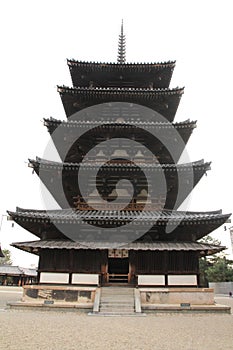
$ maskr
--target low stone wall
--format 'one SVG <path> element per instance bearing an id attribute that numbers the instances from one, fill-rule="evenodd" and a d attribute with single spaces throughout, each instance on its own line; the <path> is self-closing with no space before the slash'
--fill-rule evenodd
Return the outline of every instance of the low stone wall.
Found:
<path id="1" fill-rule="evenodd" d="M 22 302 L 33 302 L 53 304 L 58 303 L 70 303 L 79 305 L 82 304 L 90 304 L 90 307 L 94 303 L 96 287 L 90 287 L 68 286 L 58 285 L 60 286 L 52 285 L 27 285 L 23 287 L 23 293 Z"/>
<path id="2" fill-rule="evenodd" d="M 209 287 L 214 289 L 214 293 L 217 294 L 225 294 L 229 295 L 229 292 L 232 292 L 233 295 L 233 282 L 216 282 L 214 283 L 209 283 Z"/>
<path id="3" fill-rule="evenodd" d="M 142 306 L 149 304 L 176 304 L 187 303 L 191 305 L 214 305 L 214 293 L 213 289 L 209 288 L 139 288 L 141 298 L 141 302 Z"/>

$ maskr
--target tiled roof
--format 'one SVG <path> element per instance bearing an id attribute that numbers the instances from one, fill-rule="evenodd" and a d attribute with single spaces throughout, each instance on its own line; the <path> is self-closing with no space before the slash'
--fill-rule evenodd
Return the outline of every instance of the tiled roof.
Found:
<path id="1" fill-rule="evenodd" d="M 199 161 L 187 163 L 179 164 L 168 164 L 146 163 L 140 162 L 140 168 L 143 169 L 143 168 L 150 169 L 157 171 L 161 171 L 165 170 L 172 171 L 182 171 L 196 169 L 203 170 L 205 171 L 210 170 L 210 166 L 211 162 L 204 162 L 204 160 L 199 160 Z M 66 168 L 70 170 L 78 170 L 81 165 L 83 169 L 88 169 L 100 166 L 98 162 L 66 163 L 51 161 L 43 159 L 36 157 L 36 160 L 29 159 L 29 163 L 32 167 L 49 168 L 61 169 Z M 128 168 L 138 170 L 137 166 L 134 163 L 122 161 L 119 160 L 118 162 L 109 162 L 101 165 L 101 169 L 108 169 Z"/>
<path id="2" fill-rule="evenodd" d="M 184 88 L 172 88 L 174 89 L 166 88 L 157 89 L 143 88 L 131 88 L 101 87 L 97 87 L 93 88 L 87 87 L 74 87 L 72 88 L 64 86 L 57 86 L 57 90 L 61 95 L 67 93 L 65 94 L 77 95 L 81 93 L 83 97 L 85 95 L 89 96 L 92 95 L 98 97 L 103 96 L 107 96 L 110 100 L 112 95 L 117 96 L 115 95 L 123 96 L 128 95 L 140 97 L 144 99 L 153 99 L 158 96 L 182 95 L 184 92 Z"/>
<path id="3" fill-rule="evenodd" d="M 37 272 L 35 269 L 19 267 L 20 266 L 2 265 L 0 267 L 0 275 L 16 275 L 33 276 L 37 276 Z"/>
<path id="4" fill-rule="evenodd" d="M 12 212 L 8 211 L 9 215 L 14 218 L 18 217 L 28 219 L 48 220 L 70 222 L 78 222 L 82 220 L 100 220 L 104 221 L 113 220 L 122 221 L 135 219 L 148 222 L 154 221 L 158 222 L 165 222 L 169 219 L 170 222 L 180 221 L 193 224 L 200 224 L 201 221 L 210 222 L 213 220 L 218 220 L 227 219 L 231 214 L 222 214 L 221 210 L 217 211 L 203 212 L 196 212 L 174 211 L 165 210 L 161 211 L 118 211 L 114 210 L 110 211 L 104 210 L 83 210 L 81 211 L 69 209 L 55 210 L 36 210 L 17 208 L 16 212 Z"/>
<path id="5" fill-rule="evenodd" d="M 188 120 L 181 122 L 177 123 L 149 121 L 132 121 L 132 124 L 130 124 L 130 121 L 120 122 L 115 122 L 112 120 L 100 121 L 102 120 L 77 120 L 63 121 L 55 119 L 51 117 L 52 118 L 44 118 L 44 126 L 52 125 L 66 127 L 71 127 L 75 128 L 76 127 L 83 128 L 92 126 L 95 127 L 101 126 L 102 127 L 106 127 L 111 126 L 125 128 L 131 128 L 135 126 L 139 127 L 148 128 L 168 129 L 171 128 L 181 129 L 184 128 L 192 128 L 196 127 L 196 121 L 192 121 Z"/>
<path id="6" fill-rule="evenodd" d="M 67 62 L 68 66 L 82 67 L 86 68 L 90 70 L 91 69 L 97 71 L 101 71 L 105 70 L 105 71 L 114 69 L 115 70 L 128 70 L 139 71 L 143 70 L 144 71 L 148 70 L 149 71 L 153 68 L 160 70 L 167 67 L 174 68 L 176 63 L 175 61 L 171 61 L 155 63 L 115 63 L 109 62 L 111 63 L 101 62 L 94 62 L 80 61 L 73 59 L 67 59 Z"/>
<path id="7" fill-rule="evenodd" d="M 155 242 L 151 243 L 137 242 L 128 243 L 110 242 L 76 242 L 68 240 L 38 240 L 40 241 L 23 242 L 11 243 L 14 247 L 26 249 L 28 248 L 37 249 L 111 249 L 116 248 L 132 250 L 136 250 L 171 251 L 211 251 L 211 253 L 220 251 L 225 249 L 225 247 L 201 243 L 193 242 Z"/>

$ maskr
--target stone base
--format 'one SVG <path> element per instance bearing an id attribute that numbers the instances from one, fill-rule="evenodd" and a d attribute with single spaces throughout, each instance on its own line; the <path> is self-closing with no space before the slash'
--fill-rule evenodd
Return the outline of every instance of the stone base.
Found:
<path id="1" fill-rule="evenodd" d="M 74 306 L 85 305 L 93 306 L 96 291 L 96 287 L 73 286 L 55 285 L 27 285 L 23 287 L 23 292 L 22 303 L 28 304 L 43 305 L 48 307 L 52 307 L 58 305 L 66 306 L 70 305 Z"/>
<path id="2" fill-rule="evenodd" d="M 198 305 L 182 306 L 177 304 L 171 305 L 173 304 L 157 304 L 143 304 L 141 305 L 143 312 L 148 313 L 154 314 L 165 313 L 206 313 L 229 314 L 231 313 L 231 309 L 229 306 L 217 304 L 213 305 Z"/>
<path id="3" fill-rule="evenodd" d="M 182 304 L 199 305 L 215 305 L 214 298 L 214 290 L 210 288 L 191 288 L 139 288 L 141 300 L 141 304 L 146 305 L 150 305 L 157 304 L 155 305 L 167 304 L 178 305 Z"/>
<path id="4" fill-rule="evenodd" d="M 84 304 L 78 303 L 80 304 L 68 303 L 69 302 L 61 303 L 57 302 L 53 304 L 46 304 L 39 302 L 31 302 L 33 301 L 28 302 L 18 301 L 20 302 L 10 303 L 6 304 L 8 305 L 10 309 L 21 310 L 34 310 L 36 309 L 42 311 L 73 311 L 84 312 L 89 313 L 93 308 L 93 303 Z"/>

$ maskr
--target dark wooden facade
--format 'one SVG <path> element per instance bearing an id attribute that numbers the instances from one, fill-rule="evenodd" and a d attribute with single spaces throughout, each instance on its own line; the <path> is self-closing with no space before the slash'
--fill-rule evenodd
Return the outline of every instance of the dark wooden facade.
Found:
<path id="1" fill-rule="evenodd" d="M 107 283 L 111 280 L 111 275 L 115 275 L 117 277 L 118 275 L 127 276 L 127 281 L 136 285 L 137 279 L 137 275 L 149 275 L 153 274 L 158 275 L 165 275 L 165 279 L 168 274 L 198 274 L 198 264 L 199 252 L 191 251 L 146 251 L 142 250 L 136 251 L 133 250 L 128 252 L 128 257 L 116 258 L 108 256 L 108 250 L 79 250 L 43 249 L 40 254 L 39 272 L 66 272 L 71 274 L 74 273 L 89 273 L 91 272 L 100 275 L 102 284 Z"/>

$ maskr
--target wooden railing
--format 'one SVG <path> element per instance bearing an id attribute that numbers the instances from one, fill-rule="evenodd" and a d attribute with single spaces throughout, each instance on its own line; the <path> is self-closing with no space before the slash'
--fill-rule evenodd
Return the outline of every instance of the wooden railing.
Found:
<path id="1" fill-rule="evenodd" d="M 164 206 L 164 202 L 151 203 L 147 204 L 143 203 L 131 203 L 127 205 L 124 208 L 124 203 L 115 203 L 115 204 L 110 202 L 102 203 L 97 203 L 93 202 L 93 204 L 88 202 L 76 201 L 75 203 L 74 201 L 75 208 L 79 210 L 116 210 L 137 211 L 141 211 L 145 209 L 149 211 L 156 210 L 162 210 Z"/>

